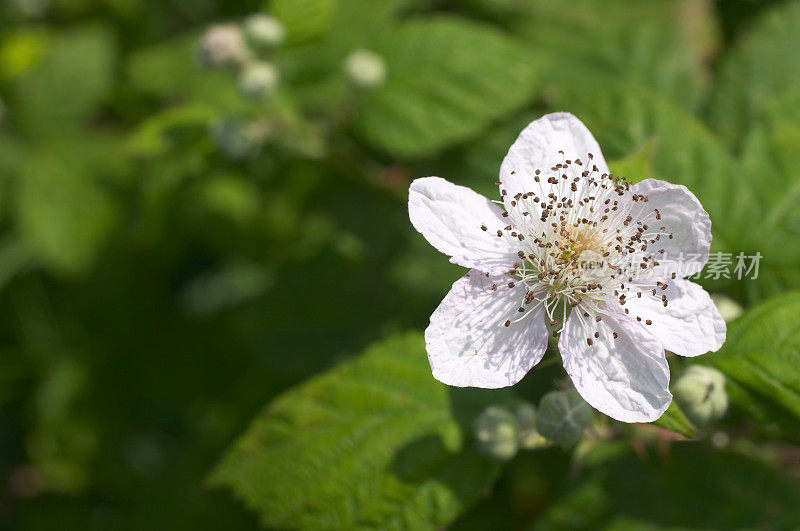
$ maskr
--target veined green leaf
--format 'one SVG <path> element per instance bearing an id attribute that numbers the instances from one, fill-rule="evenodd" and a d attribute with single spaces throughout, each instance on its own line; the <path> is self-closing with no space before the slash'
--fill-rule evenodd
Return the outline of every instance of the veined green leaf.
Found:
<path id="1" fill-rule="evenodd" d="M 783 93 L 800 87 L 800 47 L 797 42 L 797 37 L 800 32 L 800 1 L 794 0 L 775 7 L 767 12 L 753 27 L 749 35 L 742 39 L 723 60 L 719 80 L 710 100 L 710 117 L 713 124 L 722 136 L 734 146 L 738 146 L 755 121 L 759 118 L 766 104 Z"/>
<path id="2" fill-rule="evenodd" d="M 605 81 L 608 76 L 629 85 L 651 89 L 686 109 L 695 109 L 708 84 L 707 61 L 718 45 L 713 9 L 710 2 L 662 0 L 635 2 L 624 0 L 574 0 L 567 9 L 561 0 L 531 0 L 519 3 L 528 6 L 527 13 L 512 19 L 515 31 L 536 48 L 536 53 L 553 56 L 552 71 L 547 76 L 547 82 L 555 87 L 577 84 L 591 95 L 605 90 Z"/>
<path id="3" fill-rule="evenodd" d="M 750 401 L 759 406 L 776 413 L 773 418 L 780 416 L 793 418 L 794 433 L 800 433 L 797 427 L 800 420 L 800 321 L 797 316 L 800 311 L 800 292 L 792 292 L 785 295 L 773 298 L 753 308 L 732 326 L 728 333 L 727 342 L 718 353 L 705 355 L 703 361 L 714 365 L 747 392 L 735 395 L 746 402 L 741 406 L 748 408 Z"/>
<path id="4" fill-rule="evenodd" d="M 743 144 L 742 163 L 747 173 L 758 178 L 758 186 L 752 186 L 751 195 L 758 199 L 757 209 L 750 210 L 750 217 L 757 222 L 757 228 L 749 231 L 758 238 L 757 244 L 753 244 L 752 249 L 760 250 L 765 257 L 762 270 L 765 274 L 760 277 L 757 282 L 749 282 L 744 287 L 750 300 L 761 300 L 769 296 L 783 293 L 788 289 L 800 289 L 800 271 L 797 266 L 800 261 L 800 247 L 786 244 L 800 237 L 800 212 L 796 207 L 800 194 L 800 87 L 766 103 L 761 118 L 751 126 Z"/>
<path id="5" fill-rule="evenodd" d="M 386 61 L 388 78 L 384 86 L 365 96 L 358 108 L 357 130 L 368 142 L 398 157 L 417 157 L 430 155 L 450 145 L 470 138 L 495 120 L 523 104 L 534 95 L 542 83 L 543 60 L 518 43 L 490 27 L 454 18 L 442 18 L 412 21 L 391 32 L 375 46 Z"/>
<path id="6" fill-rule="evenodd" d="M 363 355 L 287 392 L 270 404 L 228 452 L 210 476 L 210 485 L 227 487 L 260 515 L 264 525 L 309 529 L 352 529 L 365 527 L 435 529 L 449 522 L 492 483 L 498 466 L 479 455 L 471 435 L 471 423 L 488 404 L 505 399 L 505 392 L 447 388 L 432 378 L 424 350 L 424 340 L 418 332 L 388 339 L 367 350 Z"/>

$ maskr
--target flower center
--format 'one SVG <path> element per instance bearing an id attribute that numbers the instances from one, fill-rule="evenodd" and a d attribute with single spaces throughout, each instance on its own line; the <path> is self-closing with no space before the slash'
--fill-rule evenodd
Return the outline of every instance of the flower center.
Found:
<path id="1" fill-rule="evenodd" d="M 629 180 L 600 172 L 595 164 L 585 164 L 580 159 L 568 160 L 560 150 L 562 161 L 545 172 L 537 169 L 531 177 L 529 190 L 511 196 L 501 187 L 501 202 L 506 209 L 502 215 L 510 223 L 497 233 L 497 237 L 505 238 L 517 249 L 520 260 L 508 274 L 514 280 L 509 287 L 522 282 L 527 289 L 519 310 L 523 315 L 505 325 L 522 320 L 540 305 L 544 307 L 552 325 L 563 324 L 572 309 L 578 308 L 585 316 L 628 313 L 624 305 L 631 296 L 641 297 L 644 291 L 666 290 L 666 283 L 657 282 L 654 287 L 641 277 L 658 265 L 657 258 L 665 251 L 657 247 L 662 238 L 673 238 L 664 227 L 650 227 L 662 219 L 659 210 L 647 207 L 648 197 L 631 192 Z M 662 294 L 662 302 L 666 307 L 666 297 Z"/>
<path id="2" fill-rule="evenodd" d="M 570 234 L 567 237 L 561 240 L 561 246 L 565 249 L 562 255 L 562 260 L 570 261 L 578 259 L 584 251 L 591 251 L 602 254 L 602 244 L 598 235 L 595 230 L 582 229 Z"/>

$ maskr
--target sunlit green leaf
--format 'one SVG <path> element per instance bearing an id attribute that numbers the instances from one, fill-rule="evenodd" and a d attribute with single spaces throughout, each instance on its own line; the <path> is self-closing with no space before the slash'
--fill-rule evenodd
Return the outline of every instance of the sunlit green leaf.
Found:
<path id="1" fill-rule="evenodd" d="M 518 107 L 534 96 L 541 85 L 542 60 L 523 46 L 491 28 L 455 18 L 435 18 L 413 21 L 388 34 L 377 46 L 377 52 L 386 59 L 388 74 L 386 85 L 365 96 L 358 109 L 357 129 L 366 141 L 396 156 L 417 157 L 432 154 L 447 146 L 470 138 L 493 121 Z"/>
<path id="2" fill-rule="evenodd" d="M 758 204 L 748 212 L 754 225 L 750 232 L 757 236 L 758 241 L 752 245 L 752 249 L 761 251 L 768 259 L 763 262 L 763 275 L 756 282 L 748 282 L 744 287 L 750 300 L 759 300 L 782 293 L 788 289 L 800 289 L 800 271 L 797 266 L 800 261 L 800 247 L 785 244 L 800 237 L 800 210 L 795 207 L 800 196 L 800 87 L 772 100 L 764 106 L 761 119 L 750 127 L 743 144 L 742 164 L 747 172 L 757 178 L 758 185 L 750 187 L 752 196 L 758 199 Z"/>
<path id="3" fill-rule="evenodd" d="M 508 396 L 502 391 L 481 391 L 448 388 L 431 377 L 421 333 L 398 336 L 373 346 L 361 356 L 286 393 L 267 407 L 223 458 L 209 479 L 212 485 L 228 487 L 250 507 L 258 512 L 265 525 L 311 529 L 347 529 L 367 527 L 434 529 L 446 524 L 490 485 L 498 467 L 478 453 L 471 435 L 471 423 L 486 406 Z"/>
<path id="4" fill-rule="evenodd" d="M 749 402 L 773 412 L 772 419 L 777 420 L 778 415 L 794 419 L 794 433 L 800 433 L 797 427 L 800 420 L 800 321 L 797 316 L 800 311 L 800 293 L 793 292 L 770 300 L 753 308 L 731 326 L 726 342 L 720 352 L 704 356 L 704 362 L 713 364 L 746 391 L 746 395 L 731 397 L 738 400 L 744 409 L 750 406 Z"/>
<path id="5" fill-rule="evenodd" d="M 553 56 L 552 71 L 547 76 L 547 83 L 557 88 L 575 84 L 589 95 L 605 91 L 605 80 L 609 77 L 633 87 L 647 87 L 687 110 L 695 108 L 709 83 L 706 62 L 717 47 L 717 34 L 710 2 L 661 0 L 634 2 L 623 0 L 578 0 L 570 3 L 569 10 L 560 0 L 533 0 L 523 4 L 529 6 L 526 14 L 512 18 L 515 30 L 535 47 L 536 53 Z"/>
<path id="6" fill-rule="evenodd" d="M 760 117 L 765 105 L 785 92 L 800 87 L 800 48 L 797 44 L 797 36 L 800 31 L 800 1 L 793 0 L 771 8 L 754 24 L 750 32 L 739 41 L 722 61 L 719 80 L 710 100 L 710 113 L 712 122 L 721 135 L 734 146 L 739 145 L 752 123 Z"/>

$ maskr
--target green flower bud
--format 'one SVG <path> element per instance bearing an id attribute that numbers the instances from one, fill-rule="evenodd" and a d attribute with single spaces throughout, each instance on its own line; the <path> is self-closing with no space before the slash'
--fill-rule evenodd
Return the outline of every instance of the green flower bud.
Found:
<path id="1" fill-rule="evenodd" d="M 273 64 L 260 61 L 249 64 L 242 72 L 239 79 L 239 88 L 245 95 L 255 98 L 263 97 L 273 92 L 276 88 L 279 82 L 279 72 Z"/>
<path id="2" fill-rule="evenodd" d="M 264 139 L 264 135 L 257 123 L 250 124 L 235 120 L 229 119 L 214 122 L 209 127 L 209 133 L 214 144 L 221 152 L 232 159 L 239 160 L 248 158 L 256 154 Z"/>
<path id="3" fill-rule="evenodd" d="M 536 423 L 538 432 L 547 439 L 563 445 L 573 444 L 579 440 L 586 428 L 590 425 L 593 418 L 593 410 L 582 398 L 574 388 L 566 391 L 553 391 L 545 395 L 540 401 Z"/>
<path id="4" fill-rule="evenodd" d="M 744 313 L 743 307 L 736 301 L 722 294 L 712 294 L 711 298 L 723 318 L 726 322 L 734 320 Z"/>
<path id="5" fill-rule="evenodd" d="M 235 24 L 223 24 L 209 27 L 204 34 L 201 40 L 198 54 L 201 64 L 213 68 L 238 68 L 248 61 L 250 57 L 250 51 L 245 42 L 241 30 Z"/>
<path id="6" fill-rule="evenodd" d="M 725 389 L 725 377 L 721 372 L 715 369 L 698 365 L 693 365 L 678 379 L 673 388 L 673 393 L 680 406 L 691 420 L 698 424 L 706 424 L 719 419 L 725 414 L 728 406 L 728 399 Z"/>
<path id="7" fill-rule="evenodd" d="M 244 23 L 245 33 L 252 43 L 258 46 L 269 48 L 277 47 L 283 44 L 286 38 L 286 30 L 282 23 L 275 18 L 261 13 L 257 13 L 248 16 Z"/>
<path id="8" fill-rule="evenodd" d="M 371 51 L 363 49 L 356 49 L 350 53 L 345 62 L 345 70 L 348 77 L 353 84 L 357 87 L 365 89 L 375 88 L 383 84 L 386 78 L 386 67 L 385 62 L 382 57 Z"/>
<path id="9" fill-rule="evenodd" d="M 521 449 L 536 449 L 549 445 L 548 441 L 540 435 L 536 428 L 537 411 L 534 405 L 524 401 L 520 401 L 515 408 L 514 412 L 516 416 L 518 427 L 518 442 Z"/>
<path id="10" fill-rule="evenodd" d="M 722 449 L 728 446 L 731 442 L 730 437 L 726 432 L 722 431 L 716 431 L 710 438 L 711 444 L 718 449 Z"/>
<path id="11" fill-rule="evenodd" d="M 479 449 L 486 457 L 500 461 L 506 461 L 512 459 L 518 451 L 518 429 L 517 420 L 513 413 L 505 408 L 497 406 L 490 406 L 477 418 L 474 424 L 474 433 Z"/>

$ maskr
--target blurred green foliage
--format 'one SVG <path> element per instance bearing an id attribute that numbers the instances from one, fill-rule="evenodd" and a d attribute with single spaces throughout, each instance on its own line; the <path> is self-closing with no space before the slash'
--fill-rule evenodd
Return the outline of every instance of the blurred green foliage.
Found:
<path id="1" fill-rule="evenodd" d="M 0 526 L 19 529 L 251 529 L 262 523 L 279 527 L 514 528 L 783 528 L 797 525 L 800 368 L 796 292 L 800 287 L 800 47 L 800 1 L 680 0 L 381 0 L 7 0 L 0 4 L 0 505 Z M 411 178 L 437 174 L 492 196 L 500 160 L 524 124 L 553 109 L 574 112 L 595 133 L 614 171 L 634 178 L 657 177 L 689 186 L 712 215 L 715 251 L 763 253 L 758 280 L 702 280 L 708 291 L 726 294 L 750 310 L 731 327 L 724 350 L 691 361 L 716 367 L 727 375 L 731 409 L 719 423 L 698 430 L 675 405 L 654 426 L 623 426 L 598 416 L 576 446 L 523 451 L 502 467 L 475 452 L 471 423 L 486 405 L 508 401 L 508 392 L 464 392 L 445 388 L 430 377 L 419 332 L 451 283 L 462 274 L 409 227 L 406 190 Z M 278 86 L 262 99 L 242 95 L 235 73 L 201 66 L 197 46 L 210 24 L 241 22 L 256 11 L 273 15 L 288 31 L 284 45 L 255 52 L 278 69 Z M 565 378 L 553 351 L 512 393 L 536 403 Z M 369 49 L 384 61 L 385 79 L 371 87 L 357 83 L 345 67 L 351 52 Z M 670 359 L 674 375 L 682 373 L 685 360 Z"/>

